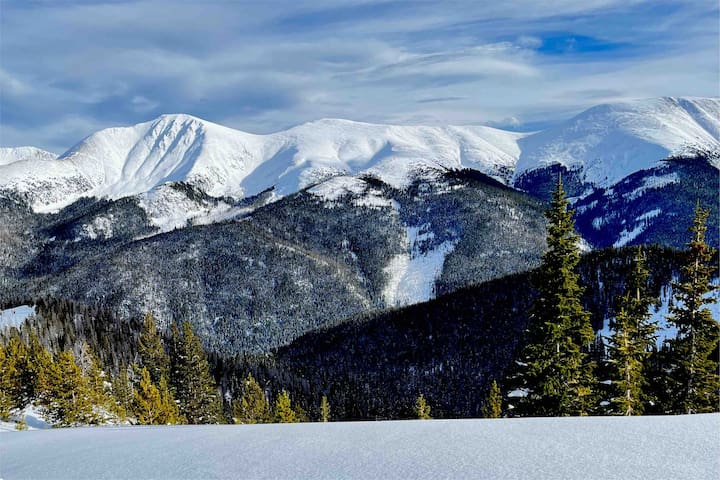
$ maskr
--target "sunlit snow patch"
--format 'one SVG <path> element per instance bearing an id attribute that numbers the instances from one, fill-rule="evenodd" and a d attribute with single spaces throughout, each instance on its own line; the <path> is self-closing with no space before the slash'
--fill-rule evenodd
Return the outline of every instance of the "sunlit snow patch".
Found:
<path id="1" fill-rule="evenodd" d="M 430 232 L 421 233 L 424 227 L 407 227 L 407 235 L 409 247 L 409 253 L 404 253 L 394 256 L 384 270 L 388 277 L 388 281 L 383 292 L 383 296 L 388 306 L 404 306 L 428 300 L 434 297 L 434 283 L 442 271 L 445 258 L 455 247 L 455 242 L 446 241 L 432 248 L 423 249 L 422 245 L 427 243 L 434 234 Z"/>
<path id="2" fill-rule="evenodd" d="M 20 325 L 28 318 L 35 315 L 35 306 L 22 305 L 4 310 L 0 310 L 0 328 L 16 326 L 16 327 Z"/>

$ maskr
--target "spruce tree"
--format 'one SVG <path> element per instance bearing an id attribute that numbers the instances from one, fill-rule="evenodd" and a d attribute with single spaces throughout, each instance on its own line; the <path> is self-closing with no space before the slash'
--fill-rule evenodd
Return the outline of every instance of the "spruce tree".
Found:
<path id="1" fill-rule="evenodd" d="M 61 426 L 70 426 L 88 423 L 93 415 L 93 408 L 85 379 L 80 368 L 77 364 L 71 351 L 66 350 L 58 354 L 55 364 L 55 371 L 51 374 L 50 391 L 44 405 L 51 420 Z"/>
<path id="2" fill-rule="evenodd" d="M 415 413 L 418 419 L 423 420 L 427 420 L 431 419 L 431 409 L 422 393 L 420 393 L 416 400 L 415 407 Z"/>
<path id="3" fill-rule="evenodd" d="M 157 330 L 155 319 L 150 312 L 147 312 L 141 333 L 138 339 L 138 352 L 142 365 L 148 369 L 152 382 L 158 384 L 161 376 L 169 377 L 170 359 L 163 346 L 161 336 Z"/>
<path id="4" fill-rule="evenodd" d="M 502 413 L 502 396 L 499 388 L 496 381 L 494 379 L 485 404 L 484 411 L 484 418 L 500 418 Z"/>
<path id="5" fill-rule="evenodd" d="M 123 422 L 129 416 L 133 416 L 134 391 L 131 384 L 128 374 L 128 368 L 124 361 L 121 365 L 117 376 L 113 377 L 112 382 L 112 396 L 114 403 L 113 411 L 118 418 Z"/>
<path id="6" fill-rule="evenodd" d="M 28 359 L 28 355 L 27 348 L 18 335 L 12 335 L 5 346 L 4 351 L 5 358 L 2 372 L 0 372 L 2 376 L 3 401 L 8 406 L 7 410 L 24 408 L 31 399 L 28 396 L 28 386 L 25 381 Z"/>
<path id="7" fill-rule="evenodd" d="M 323 395 L 321 399 L 320 408 L 319 407 L 320 413 L 320 420 L 323 422 L 329 422 L 330 416 L 330 405 L 327 396 Z"/>
<path id="8" fill-rule="evenodd" d="M 625 292 L 618 300 L 617 305 L 618 312 L 610 327 L 614 329 L 609 347 L 609 360 L 613 374 L 611 379 L 614 395 L 611 401 L 612 412 L 621 415 L 641 415 L 644 409 L 644 388 L 647 384 L 646 375 L 649 366 L 648 361 L 655 344 L 657 326 L 651 319 L 650 307 L 656 300 L 648 294 L 647 285 L 649 273 L 645 265 L 645 258 L 641 247 L 638 247 L 631 272 L 628 277 Z"/>
<path id="9" fill-rule="evenodd" d="M 297 423 L 298 421 L 295 411 L 292 408 L 291 401 L 288 392 L 283 389 L 276 399 L 274 411 L 275 421 L 278 423 Z"/>
<path id="10" fill-rule="evenodd" d="M 111 398 L 111 392 L 106 383 L 106 376 L 99 359 L 94 353 L 88 344 L 84 341 L 78 361 L 85 381 L 89 401 L 94 407 L 92 413 L 86 423 L 97 424 L 105 422 L 105 416 L 112 407 L 113 402 Z"/>
<path id="11" fill-rule="evenodd" d="M 181 415 L 191 424 L 216 423 L 220 421 L 222 411 L 219 394 L 214 379 L 211 374 L 207 358 L 199 338 L 195 335 L 190 322 L 182 322 L 182 336 L 178 335 L 177 329 L 174 329 L 171 383 L 173 387 Z"/>
<path id="12" fill-rule="evenodd" d="M 246 424 L 267 423 L 271 421 L 271 417 L 268 402 L 264 392 L 250 372 L 244 382 L 243 391 L 241 398 L 233 403 L 233 415 L 237 423 Z"/>
<path id="13" fill-rule="evenodd" d="M 10 412 L 13 407 L 13 400 L 10 391 L 13 374 L 10 369 L 12 364 L 7 356 L 5 346 L 0 342 L 0 420 L 7 421 L 9 420 Z"/>
<path id="14" fill-rule="evenodd" d="M 711 294 L 718 288 L 711 283 L 711 278 L 716 268 L 712 263 L 716 251 L 706 243 L 705 236 L 707 228 L 706 223 L 710 211 L 702 209 L 698 203 L 696 207 L 693 223 L 690 229 L 691 239 L 687 246 L 686 257 L 679 282 L 673 283 L 674 303 L 670 310 L 669 322 L 677 327 L 678 333 L 674 343 L 674 367 L 672 373 L 676 389 L 675 398 L 675 411 L 679 413 L 697 413 L 718 411 L 718 392 L 720 388 L 720 378 L 718 370 L 717 352 L 720 333 L 718 321 L 713 318 L 708 305 L 718 301 Z"/>
<path id="15" fill-rule="evenodd" d="M 560 179 L 553 194 L 550 207 L 545 213 L 547 220 L 547 250 L 543 256 L 542 263 L 533 280 L 538 293 L 531 310 L 527 344 L 518 363 L 522 368 L 515 380 L 519 380 L 518 388 L 527 393 L 518 406 L 521 413 L 537 416 L 563 416 L 588 414 L 591 407 L 594 382 L 593 365 L 587 352 L 594 339 L 589 313 L 583 308 L 581 300 L 583 290 L 578 283 L 579 277 L 575 270 L 579 261 L 578 236 L 575 232 L 573 216 Z"/>
<path id="16" fill-rule="evenodd" d="M 48 395 L 51 380 L 50 376 L 53 372 L 54 367 L 52 354 L 43 346 L 35 333 L 32 330 L 29 334 L 29 338 L 27 350 L 28 354 L 28 361 L 26 367 L 27 371 L 23 380 L 28 386 L 28 395 L 37 402 L 41 402 L 44 397 Z"/>

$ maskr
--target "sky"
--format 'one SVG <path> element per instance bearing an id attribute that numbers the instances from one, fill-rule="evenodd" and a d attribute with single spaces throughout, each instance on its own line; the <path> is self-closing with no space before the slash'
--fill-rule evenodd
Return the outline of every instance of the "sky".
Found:
<path id="1" fill-rule="evenodd" d="M 720 96 L 719 6 L 717 0 L 657 1 L 610 0 L 398 1 L 245 1 L 223 0 L 189 1 L 140 1 L 0 0 L 0 146 L 33 145 L 59 154 L 98 129 L 148 121 L 164 113 L 185 113 L 252 133 L 268 133 L 320 118 L 340 118 L 379 123 L 439 125 L 480 124 L 523 131 L 541 129 L 599 103 L 658 96 Z"/>

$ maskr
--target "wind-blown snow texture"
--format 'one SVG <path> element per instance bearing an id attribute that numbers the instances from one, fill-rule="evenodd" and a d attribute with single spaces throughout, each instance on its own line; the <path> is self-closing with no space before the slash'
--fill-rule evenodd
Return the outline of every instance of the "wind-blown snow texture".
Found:
<path id="1" fill-rule="evenodd" d="M 118 198 L 145 193 L 167 182 L 187 182 L 212 196 L 248 197 L 274 187 L 276 195 L 283 196 L 338 175 L 370 174 L 396 187 L 406 186 L 415 178 L 429 171 L 466 168 L 478 170 L 509 184 L 528 171 L 557 163 L 582 171 L 584 181 L 597 186 L 607 186 L 670 155 L 696 150 L 720 151 L 720 99 L 661 98 L 597 106 L 551 129 L 530 135 L 503 131 L 483 126 L 435 127 L 378 125 L 333 119 L 315 121 L 285 131 L 267 135 L 255 135 L 235 130 L 186 115 L 164 115 L 152 121 L 128 127 L 106 129 L 89 136 L 57 159 L 51 154 L 33 148 L 0 149 L 0 189 L 15 191 L 26 198 L 36 211 L 51 211 L 67 205 L 84 196 Z"/>
<path id="2" fill-rule="evenodd" d="M 462 478 L 467 479 L 576 478 L 591 479 L 717 479 L 720 472 L 720 459 L 717 437 L 720 426 L 720 414 L 662 417 L 609 417 L 415 421 L 226 426 L 84 428 L 0 434 L 1 475 L 5 480 L 46 478 L 71 479 L 165 478 L 332 479 L 410 479 Z"/>

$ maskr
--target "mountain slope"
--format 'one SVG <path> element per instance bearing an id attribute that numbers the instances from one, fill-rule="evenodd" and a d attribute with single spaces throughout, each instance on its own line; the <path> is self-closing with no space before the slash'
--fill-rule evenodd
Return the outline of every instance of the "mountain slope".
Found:
<path id="1" fill-rule="evenodd" d="M 533 192 L 532 172 L 559 165 L 576 174 L 580 183 L 600 187 L 607 187 L 634 172 L 652 167 L 658 161 L 674 155 L 692 155 L 698 152 L 720 152 L 720 98 L 656 98 L 596 106 L 557 126 L 518 140 L 521 152 L 513 179 L 514 185 Z M 716 158 L 715 167 L 720 166 Z"/>
<path id="2" fill-rule="evenodd" d="M 576 196 L 589 187 L 607 187 L 632 173 L 649 167 L 671 155 L 720 152 L 720 99 L 660 98 L 596 106 L 548 130 L 526 135 L 480 126 L 453 127 L 393 126 L 329 119 L 307 123 L 281 132 L 265 135 L 249 134 L 186 115 L 164 115 L 154 120 L 128 127 L 110 128 L 94 133 L 59 157 L 26 147 L 0 150 L 0 190 L 25 198 L 36 211 L 52 211 L 70 204 L 81 197 L 119 198 L 148 193 L 169 182 L 184 182 L 212 197 L 245 198 L 272 189 L 277 198 L 338 175 L 371 175 L 399 189 L 411 184 L 414 179 L 436 175 L 441 170 L 470 168 L 537 195 L 544 196 L 546 177 L 555 175 L 560 167 L 570 172 L 568 185 L 577 183 Z"/>
<path id="3" fill-rule="evenodd" d="M 185 182 L 214 197 L 228 196 L 238 198 L 253 196 L 273 187 L 277 196 L 290 194 L 335 175 L 367 173 L 397 187 L 408 186 L 413 179 L 430 171 L 464 168 L 473 168 L 506 181 L 510 176 L 519 152 L 515 141 L 523 135 L 484 127 L 408 127 L 370 124 L 330 119 L 313 122 L 271 135 L 255 135 L 235 130 L 185 115 L 164 115 L 155 120 L 129 127 L 105 129 L 89 136 L 48 166 L 49 171 L 41 171 L 35 159 L 16 162 L 9 167 L 0 167 L 0 187 L 22 191 L 53 189 L 54 195 L 37 195 L 29 198 L 33 208 L 43 211 L 68 205 L 83 195 L 114 199 L 144 193 L 169 182 Z M 60 179 L 75 178 L 75 187 Z M 56 182 L 50 184 L 48 178 L 57 178 Z M 65 201 L 58 202 L 61 191 Z"/>

